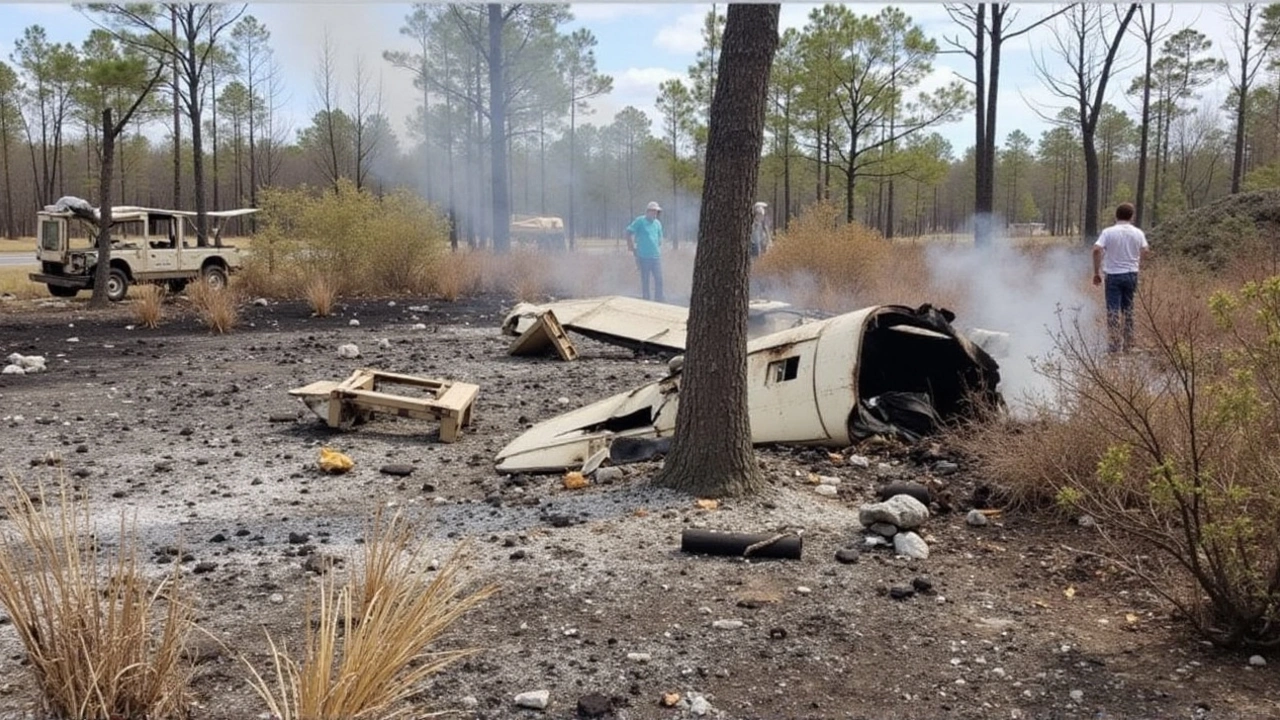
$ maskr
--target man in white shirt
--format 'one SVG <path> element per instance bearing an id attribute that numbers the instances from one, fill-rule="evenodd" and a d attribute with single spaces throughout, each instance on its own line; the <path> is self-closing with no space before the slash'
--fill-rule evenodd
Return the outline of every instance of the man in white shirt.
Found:
<path id="1" fill-rule="evenodd" d="M 1108 352 L 1129 351 L 1132 346 L 1134 321 L 1133 316 L 1133 302 L 1137 287 L 1140 263 L 1150 252 L 1149 244 L 1142 230 L 1131 224 L 1135 212 L 1132 203 L 1122 203 L 1115 211 L 1116 223 L 1101 232 L 1092 250 L 1094 286 L 1104 285 L 1109 335 Z M 1123 313 L 1123 332 L 1120 331 L 1120 317 Z"/>

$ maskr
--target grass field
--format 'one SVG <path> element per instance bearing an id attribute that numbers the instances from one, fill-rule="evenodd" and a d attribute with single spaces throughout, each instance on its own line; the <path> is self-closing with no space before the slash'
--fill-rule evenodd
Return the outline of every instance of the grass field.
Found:
<path id="1" fill-rule="evenodd" d="M 9 239 L 0 238 L 0 254 L 13 253 L 34 254 L 36 246 L 35 238 L 31 237 L 25 237 L 27 238 Z"/>

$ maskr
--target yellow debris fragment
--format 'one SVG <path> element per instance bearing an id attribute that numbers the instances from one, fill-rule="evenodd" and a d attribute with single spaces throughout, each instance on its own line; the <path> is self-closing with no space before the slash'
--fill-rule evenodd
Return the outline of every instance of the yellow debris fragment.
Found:
<path id="1" fill-rule="evenodd" d="M 344 473 L 352 469 L 354 465 L 354 461 L 348 456 L 340 452 L 331 449 L 327 447 L 321 447 L 320 451 L 319 466 L 323 471 L 336 474 Z"/>
<path id="2" fill-rule="evenodd" d="M 580 472 L 574 471 L 566 474 L 563 479 L 563 487 L 568 490 L 577 490 L 588 486 L 589 482 L 585 476 Z"/>

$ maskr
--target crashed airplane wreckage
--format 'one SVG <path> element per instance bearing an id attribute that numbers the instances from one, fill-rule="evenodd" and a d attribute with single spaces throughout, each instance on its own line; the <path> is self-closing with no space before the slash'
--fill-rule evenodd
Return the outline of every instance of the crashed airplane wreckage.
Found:
<path id="1" fill-rule="evenodd" d="M 564 331 L 570 330 L 589 338 L 639 351 L 646 350 L 682 352 L 686 347 L 688 308 L 623 296 L 608 296 L 595 298 L 567 300 L 541 305 L 520 303 L 507 314 L 501 327 L 504 334 L 517 337 L 508 350 L 511 355 L 538 354 L 552 347 L 563 360 L 575 360 L 579 353 Z M 790 315 L 795 322 L 806 316 L 784 302 L 760 300 L 749 303 L 748 312 L 751 328 L 758 332 L 775 319 Z"/>
<path id="2" fill-rule="evenodd" d="M 748 342 L 748 400 L 753 444 L 788 443 L 844 447 L 871 435 L 893 435 L 911 442 L 949 420 L 976 415 L 982 407 L 1001 407 L 998 364 L 987 352 L 953 329 L 954 314 L 925 305 L 917 309 L 895 305 L 880 305 L 794 327 Z M 595 466 L 607 458 L 614 464 L 639 461 L 665 453 L 675 428 L 679 397 L 681 357 L 670 362 L 671 372 L 660 380 L 537 424 L 505 447 L 496 458 L 499 472 L 549 472 Z"/>

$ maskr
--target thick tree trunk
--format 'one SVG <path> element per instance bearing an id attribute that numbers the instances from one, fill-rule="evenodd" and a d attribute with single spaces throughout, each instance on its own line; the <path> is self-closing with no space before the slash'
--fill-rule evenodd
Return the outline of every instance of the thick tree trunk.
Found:
<path id="1" fill-rule="evenodd" d="M 16 237 L 16 232 L 14 221 L 12 186 L 12 179 L 10 161 L 9 129 L 4 115 L 0 115 L 0 142 L 3 146 L 0 150 L 3 160 L 3 169 L 5 185 L 5 237 L 12 239 Z"/>
<path id="2" fill-rule="evenodd" d="M 747 395 L 746 357 L 750 213 L 758 179 L 769 75 L 778 42 L 779 5 L 734 4 L 729 7 L 720 63 L 734 71 L 719 71 L 710 111 L 704 185 L 689 320 L 689 342 L 681 378 L 680 403 L 672 449 L 657 483 L 704 496 L 739 495 L 758 491 L 764 483 L 753 453 Z"/>
<path id="3" fill-rule="evenodd" d="M 105 108 L 102 114 L 102 157 L 99 181 L 99 214 L 97 244 L 97 261 L 90 303 L 90 307 L 103 307 L 107 305 L 107 283 L 110 266 L 110 235 L 112 220 L 112 211 L 111 182 L 114 165 L 115 136 L 111 108 Z"/>
<path id="4" fill-rule="evenodd" d="M 173 208 L 178 210 L 182 207 L 181 184 L 181 108 L 179 82 L 179 59 L 176 53 L 171 57 L 172 62 L 173 124 Z M 171 34 L 172 42 L 176 45 L 178 41 L 177 7 L 172 5 L 170 9 L 171 21 Z"/>
<path id="5" fill-rule="evenodd" d="M 506 123 L 506 94 L 505 65 L 502 42 L 505 19 L 502 4 L 488 4 L 489 72 L 489 85 L 492 209 L 492 247 L 496 252 L 505 253 L 510 250 L 510 205 L 507 190 Z"/>
<path id="6" fill-rule="evenodd" d="M 1085 186 L 1083 232 L 1083 239 L 1086 245 L 1091 245 L 1097 239 L 1099 220 L 1099 162 L 1093 135 L 1091 131 L 1084 135 L 1083 146 L 1085 162 Z"/>

